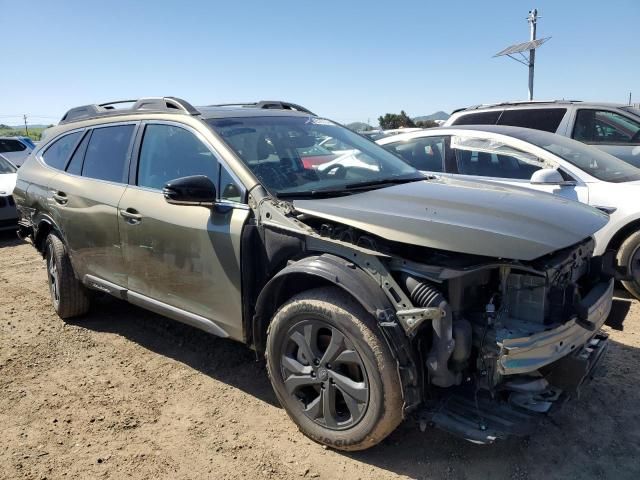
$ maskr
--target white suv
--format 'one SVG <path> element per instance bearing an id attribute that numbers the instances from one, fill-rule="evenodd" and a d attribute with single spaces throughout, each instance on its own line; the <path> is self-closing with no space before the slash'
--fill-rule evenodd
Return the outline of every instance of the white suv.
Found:
<path id="1" fill-rule="evenodd" d="M 455 111 L 444 126 L 483 125 L 505 125 L 529 128 L 551 132 L 592 145 L 640 168 L 640 108 L 630 105 L 573 101 L 553 101 L 535 102 L 509 102 L 498 104 L 477 106 Z"/>

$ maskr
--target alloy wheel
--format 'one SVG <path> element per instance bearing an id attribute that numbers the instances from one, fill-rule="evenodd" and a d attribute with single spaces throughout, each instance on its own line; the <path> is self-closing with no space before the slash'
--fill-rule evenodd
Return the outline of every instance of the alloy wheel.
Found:
<path id="1" fill-rule="evenodd" d="M 51 246 L 49 246 L 48 259 L 47 265 L 49 285 L 52 298 L 53 302 L 56 307 L 59 303 L 60 299 L 59 286 L 59 278 L 57 266 L 55 260 L 54 254 Z"/>
<path id="2" fill-rule="evenodd" d="M 363 361 L 353 345 L 339 329 L 323 321 L 316 319 L 305 319 L 288 330 L 280 360 L 281 373 L 287 393 L 297 399 L 305 415 L 319 425 L 334 430 L 340 430 L 351 428 L 361 420 L 368 406 L 369 400 L 369 388 L 367 374 Z"/>

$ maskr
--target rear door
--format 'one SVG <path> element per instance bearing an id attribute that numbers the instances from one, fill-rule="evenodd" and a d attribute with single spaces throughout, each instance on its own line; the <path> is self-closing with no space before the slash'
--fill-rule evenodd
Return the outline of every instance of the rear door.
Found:
<path id="1" fill-rule="evenodd" d="M 98 278 L 120 286 L 126 285 L 126 273 L 120 241 L 117 207 L 126 187 L 129 160 L 137 122 L 104 125 L 87 130 L 65 168 L 66 172 L 56 175 L 50 182 L 52 210 L 56 221 L 63 231 L 77 275 L 82 279 L 91 281 L 86 275 Z"/>
<path id="2" fill-rule="evenodd" d="M 127 286 L 130 301 L 194 324 L 219 335 L 228 335 L 236 339 L 242 339 L 241 279 L 240 270 L 240 242 L 242 230 L 249 213 L 248 205 L 244 203 L 245 192 L 241 184 L 228 171 L 214 150 L 197 131 L 185 125 L 172 122 L 146 122 L 140 132 L 130 178 L 131 184 L 120 201 L 119 220 L 128 274 Z M 171 180 L 192 175 L 207 175 L 217 187 L 219 204 L 213 208 L 194 206 L 173 205 L 166 202 L 162 193 L 163 186 Z M 224 332 L 216 331 L 216 325 L 221 327 Z"/>

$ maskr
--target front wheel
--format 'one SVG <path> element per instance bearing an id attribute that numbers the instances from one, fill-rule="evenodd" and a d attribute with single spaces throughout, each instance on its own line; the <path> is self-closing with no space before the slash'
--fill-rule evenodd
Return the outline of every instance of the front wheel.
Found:
<path id="1" fill-rule="evenodd" d="M 622 244 L 618 252 L 617 259 L 619 265 L 627 267 L 629 273 L 633 278 L 633 280 L 622 282 L 623 286 L 634 296 L 638 299 L 640 299 L 640 231 L 637 231 L 628 237 Z"/>
<path id="2" fill-rule="evenodd" d="M 279 309 L 269 328 L 266 352 L 268 372 L 277 397 L 284 408 L 303 433 L 314 440 L 340 450 L 362 450 L 377 444 L 396 428 L 402 419 L 403 400 L 395 361 L 369 314 L 357 303 L 337 288 L 319 288 L 298 294 Z"/>

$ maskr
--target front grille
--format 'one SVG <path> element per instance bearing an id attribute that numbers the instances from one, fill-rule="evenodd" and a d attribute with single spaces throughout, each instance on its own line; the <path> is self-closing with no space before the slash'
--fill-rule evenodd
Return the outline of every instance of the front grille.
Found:
<path id="1" fill-rule="evenodd" d="M 13 198 L 14 197 L 10 195 L 8 196 L 0 196 L 0 208 L 3 208 L 8 206 L 13 207 L 15 207 L 15 202 Z"/>

